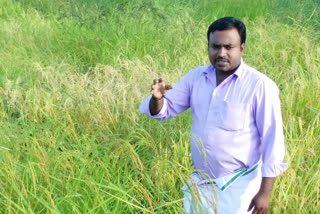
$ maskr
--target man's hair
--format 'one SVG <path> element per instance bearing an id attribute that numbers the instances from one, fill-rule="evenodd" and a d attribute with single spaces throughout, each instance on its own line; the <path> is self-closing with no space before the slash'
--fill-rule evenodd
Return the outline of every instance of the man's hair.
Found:
<path id="1" fill-rule="evenodd" d="M 210 25 L 208 29 L 207 34 L 208 44 L 209 42 L 210 34 L 217 30 L 219 31 L 226 30 L 234 28 L 236 28 L 239 33 L 241 41 L 241 44 L 246 42 L 246 28 L 244 23 L 240 20 L 236 19 L 233 17 L 225 17 L 215 21 Z"/>

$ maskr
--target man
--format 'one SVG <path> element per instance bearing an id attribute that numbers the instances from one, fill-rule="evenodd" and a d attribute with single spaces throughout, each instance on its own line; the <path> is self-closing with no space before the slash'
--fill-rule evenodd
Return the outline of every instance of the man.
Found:
<path id="1" fill-rule="evenodd" d="M 282 163 L 284 156 L 284 139 L 283 135 L 281 111 L 278 88 L 274 82 L 266 76 L 245 64 L 242 60 L 245 48 L 246 32 L 245 26 L 241 21 L 231 17 L 227 17 L 216 20 L 209 26 L 207 34 L 208 44 L 208 53 L 211 64 L 199 67 L 190 71 L 178 82 L 174 86 L 166 85 L 162 78 L 154 80 L 151 90 L 151 96 L 145 99 L 140 106 L 140 111 L 145 114 L 160 121 L 176 116 L 190 107 L 193 115 L 193 120 L 191 134 L 191 154 L 193 163 L 196 171 L 191 175 L 192 180 L 197 186 L 199 190 L 198 194 L 190 194 L 191 184 L 186 184 L 183 189 L 185 193 L 184 208 L 185 212 L 190 213 L 196 210 L 202 213 L 230 213 L 244 213 L 263 214 L 268 212 L 271 192 L 275 178 L 287 169 L 287 164 Z M 210 181 L 214 183 L 217 199 L 211 186 Z M 200 205 L 196 203 L 196 195 L 200 196 Z"/>

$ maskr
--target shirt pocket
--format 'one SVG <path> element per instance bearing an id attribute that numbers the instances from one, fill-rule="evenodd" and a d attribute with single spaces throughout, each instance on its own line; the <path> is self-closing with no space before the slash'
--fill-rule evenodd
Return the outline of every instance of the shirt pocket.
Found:
<path id="1" fill-rule="evenodd" d="M 249 109 L 249 105 L 245 103 L 235 103 L 228 101 L 222 101 L 220 108 L 219 115 L 219 121 L 218 125 L 219 127 L 228 131 L 239 131 L 243 129 L 244 129 Z"/>

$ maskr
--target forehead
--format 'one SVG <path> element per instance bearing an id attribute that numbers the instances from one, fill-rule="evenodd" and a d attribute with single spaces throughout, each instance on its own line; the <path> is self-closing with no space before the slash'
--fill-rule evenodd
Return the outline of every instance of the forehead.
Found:
<path id="1" fill-rule="evenodd" d="M 209 43 L 220 44 L 240 44 L 241 41 L 239 33 L 236 28 L 231 28 L 231 29 L 219 31 L 218 30 L 213 32 L 214 33 L 210 33 L 209 42 Z"/>

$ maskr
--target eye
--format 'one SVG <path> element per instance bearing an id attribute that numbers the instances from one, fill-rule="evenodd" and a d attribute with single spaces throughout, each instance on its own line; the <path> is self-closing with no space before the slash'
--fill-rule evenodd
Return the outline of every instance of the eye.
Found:
<path id="1" fill-rule="evenodd" d="M 231 50 L 233 47 L 231 45 L 227 45 L 226 48 L 227 50 Z"/>
<path id="2" fill-rule="evenodd" d="M 213 44 L 212 47 L 214 49 L 219 49 L 220 48 L 219 45 Z"/>

